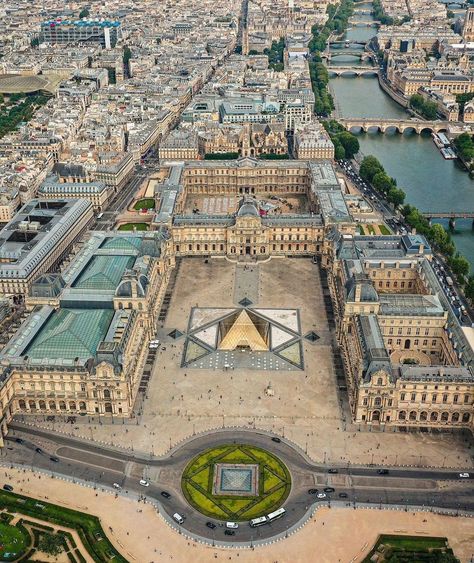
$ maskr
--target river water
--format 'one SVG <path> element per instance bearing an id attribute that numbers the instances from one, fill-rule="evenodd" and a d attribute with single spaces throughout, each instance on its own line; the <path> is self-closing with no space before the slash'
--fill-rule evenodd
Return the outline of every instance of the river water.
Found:
<path id="1" fill-rule="evenodd" d="M 474 182 L 456 161 L 445 161 L 428 134 L 419 135 L 408 132 L 402 135 L 395 133 L 374 133 L 358 134 L 361 150 L 364 155 L 372 154 L 380 160 L 389 174 L 397 179 L 398 186 L 404 189 L 407 195 L 407 202 L 416 206 L 423 211 L 456 211 L 463 210 L 474 211 Z M 395 102 L 380 88 L 376 77 L 363 77 L 344 76 L 331 78 L 330 83 L 339 115 L 343 117 L 377 117 L 396 118 L 407 115 L 404 109 Z M 471 220 L 457 220 L 453 238 L 458 250 L 468 258 L 474 271 L 474 233 Z M 368 65 L 353 55 L 348 55 L 347 51 L 353 52 L 364 47 L 351 44 L 344 54 L 344 47 L 330 48 L 333 54 L 339 53 L 331 59 L 331 65 Z M 376 34 L 376 28 L 371 26 L 356 26 L 346 32 L 346 38 L 355 41 L 368 40 Z M 356 14 L 356 19 L 370 22 L 373 16 Z M 356 8 L 370 9 L 371 3 L 356 3 Z"/>

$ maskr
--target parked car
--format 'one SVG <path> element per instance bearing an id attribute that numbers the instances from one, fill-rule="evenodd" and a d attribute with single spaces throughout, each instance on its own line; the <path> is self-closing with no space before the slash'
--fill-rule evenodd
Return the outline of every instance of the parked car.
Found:
<path id="1" fill-rule="evenodd" d="M 226 523 L 226 527 L 230 529 L 236 529 L 240 526 L 235 522 L 229 522 L 231 521 L 227 522 Z"/>
<path id="2" fill-rule="evenodd" d="M 225 535 L 229 536 L 233 536 L 235 535 L 235 531 L 234 530 L 226 529 L 224 532 Z"/>
<path id="3" fill-rule="evenodd" d="M 281 439 L 277 437 L 273 437 L 270 439 L 274 442 L 279 443 L 281 442 Z"/>
<path id="4" fill-rule="evenodd" d="M 326 498 L 328 496 L 324 493 L 322 492 L 317 494 L 317 498 L 322 499 Z"/>
<path id="5" fill-rule="evenodd" d="M 24 442 L 24 440 L 20 438 L 16 438 L 15 441 L 16 443 L 23 444 Z"/>
<path id="6" fill-rule="evenodd" d="M 145 487 L 149 487 L 150 485 L 150 484 L 147 480 L 143 479 L 142 478 L 139 482 L 139 484 Z"/>
<path id="7" fill-rule="evenodd" d="M 207 523 L 206 521 L 206 526 L 211 529 L 215 529 L 216 527 L 216 525 L 212 522 L 208 521 Z"/>
<path id="8" fill-rule="evenodd" d="M 332 487 L 325 487 L 324 490 L 324 492 L 329 493 L 335 492 L 335 489 Z"/>
<path id="9" fill-rule="evenodd" d="M 348 494 L 343 492 L 342 492 L 338 494 L 339 498 L 348 498 Z"/>
<path id="10" fill-rule="evenodd" d="M 42 454 L 43 452 L 43 451 L 40 447 L 36 447 L 35 450 L 37 453 Z"/>
<path id="11" fill-rule="evenodd" d="M 314 488 L 312 488 L 308 490 L 308 494 L 316 494 L 318 493 L 318 489 Z"/>
<path id="12" fill-rule="evenodd" d="M 9 491 L 13 491 L 13 486 L 12 486 L 8 484 L 4 484 L 3 487 L 4 490 Z"/>

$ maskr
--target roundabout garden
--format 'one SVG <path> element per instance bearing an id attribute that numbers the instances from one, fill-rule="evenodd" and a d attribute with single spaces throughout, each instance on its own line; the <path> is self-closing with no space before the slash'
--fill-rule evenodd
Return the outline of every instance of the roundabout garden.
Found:
<path id="1" fill-rule="evenodd" d="M 186 467 L 182 476 L 182 488 L 185 498 L 192 507 L 207 516 L 221 520 L 244 521 L 265 515 L 281 507 L 290 493 L 291 485 L 290 473 L 284 463 L 274 455 L 261 448 L 244 444 L 230 444 L 207 449 L 195 457 Z"/>

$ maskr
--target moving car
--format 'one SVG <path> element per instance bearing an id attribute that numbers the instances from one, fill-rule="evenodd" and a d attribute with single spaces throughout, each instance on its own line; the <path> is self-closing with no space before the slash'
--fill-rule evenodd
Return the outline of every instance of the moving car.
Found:
<path id="1" fill-rule="evenodd" d="M 24 442 L 24 440 L 20 438 L 16 438 L 15 441 L 16 443 L 23 444 Z"/>
<path id="2" fill-rule="evenodd" d="M 52 456 L 51 455 L 50 460 L 54 462 L 59 462 L 59 458 L 55 457 L 56 456 Z"/>
<path id="3" fill-rule="evenodd" d="M 236 529 L 240 526 L 235 522 L 226 522 L 226 527 L 232 529 Z"/>
<path id="4" fill-rule="evenodd" d="M 317 498 L 322 499 L 326 498 L 328 496 L 324 493 L 322 492 L 317 494 Z"/>
<path id="5" fill-rule="evenodd" d="M 36 447 L 35 450 L 37 453 L 42 454 L 43 452 L 43 451 L 40 447 Z"/>
<path id="6" fill-rule="evenodd" d="M 279 443 L 281 442 L 281 439 L 277 437 L 273 437 L 270 439 L 274 442 Z"/>
<path id="7" fill-rule="evenodd" d="M 175 513 L 173 514 L 173 518 L 178 524 L 182 525 L 184 523 L 184 519 L 179 513 Z"/>
<path id="8" fill-rule="evenodd" d="M 348 494 L 343 492 L 342 492 L 338 494 L 339 498 L 348 498 Z"/>
<path id="9" fill-rule="evenodd" d="M 233 536 L 235 535 L 235 531 L 234 530 L 226 529 L 224 532 L 224 534 L 229 536 Z"/>
<path id="10" fill-rule="evenodd" d="M 339 473 L 338 472 L 338 469 L 334 468 L 330 468 L 328 471 L 328 473 L 335 474 Z"/>
<path id="11" fill-rule="evenodd" d="M 120 490 L 122 487 L 117 483 L 113 483 L 113 487 L 118 490 Z"/>
<path id="12" fill-rule="evenodd" d="M 167 499 L 171 498 L 170 492 L 169 494 L 167 491 L 161 491 L 161 496 L 162 496 Z"/>
<path id="13" fill-rule="evenodd" d="M 213 523 L 209 521 L 207 523 L 206 521 L 206 526 L 211 529 L 215 529 L 216 527 L 217 526 Z"/>
<path id="14" fill-rule="evenodd" d="M 460 473 L 459 476 L 461 478 L 469 478 L 470 476 L 470 474 L 466 472 L 462 472 L 464 473 Z"/>
<path id="15" fill-rule="evenodd" d="M 143 479 L 142 478 L 139 482 L 139 484 L 145 487 L 149 487 L 150 485 L 150 484 L 147 480 Z"/>
<path id="16" fill-rule="evenodd" d="M 385 475 L 389 474 L 389 470 L 387 469 L 378 469 L 377 472 L 377 474 L 381 475 Z"/>

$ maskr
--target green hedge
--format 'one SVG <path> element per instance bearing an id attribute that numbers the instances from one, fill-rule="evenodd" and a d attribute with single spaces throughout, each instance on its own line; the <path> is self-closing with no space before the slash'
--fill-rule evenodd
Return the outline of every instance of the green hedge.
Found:
<path id="1" fill-rule="evenodd" d="M 93 559 L 99 563 L 106 562 L 113 556 L 114 562 L 127 563 L 127 561 L 113 546 L 108 539 L 100 523 L 99 518 L 82 512 L 62 507 L 42 501 L 44 508 L 39 511 L 35 506 L 38 500 L 2 490 L 0 490 L 0 508 L 5 508 L 13 512 L 16 512 L 50 522 L 57 525 L 76 529 L 81 540 L 85 548 Z M 99 542 L 95 539 L 95 534 L 101 535 L 104 539 Z"/>

